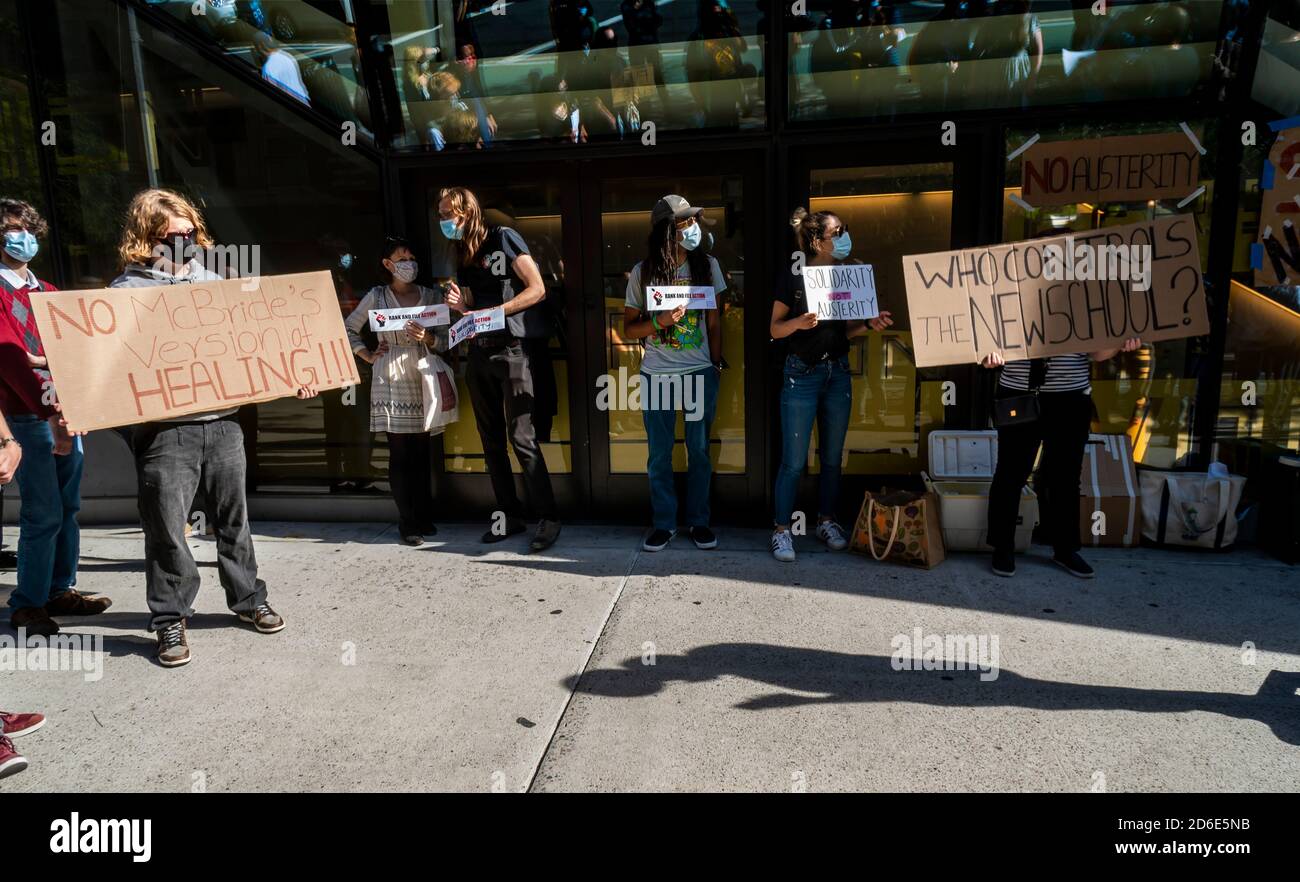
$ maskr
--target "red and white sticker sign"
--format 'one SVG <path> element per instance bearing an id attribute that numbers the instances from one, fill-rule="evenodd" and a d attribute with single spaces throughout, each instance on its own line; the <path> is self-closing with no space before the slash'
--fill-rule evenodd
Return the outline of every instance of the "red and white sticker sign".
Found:
<path id="1" fill-rule="evenodd" d="M 408 321 L 413 321 L 425 328 L 450 324 L 450 310 L 444 303 L 435 305 L 373 310 L 368 311 L 370 329 L 376 332 L 401 330 Z"/>

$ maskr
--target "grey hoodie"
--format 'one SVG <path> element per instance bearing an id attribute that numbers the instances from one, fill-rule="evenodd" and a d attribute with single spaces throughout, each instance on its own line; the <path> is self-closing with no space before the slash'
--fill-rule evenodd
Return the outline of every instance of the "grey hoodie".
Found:
<path id="1" fill-rule="evenodd" d="M 110 288 L 137 288 L 220 280 L 222 277 L 204 268 L 198 259 L 194 258 L 187 265 L 188 272 L 183 275 L 173 275 L 145 265 L 137 264 L 130 265 L 110 284 Z M 175 423 L 208 422 L 234 414 L 238 408 L 230 408 L 221 411 L 197 413 L 158 422 Z"/>

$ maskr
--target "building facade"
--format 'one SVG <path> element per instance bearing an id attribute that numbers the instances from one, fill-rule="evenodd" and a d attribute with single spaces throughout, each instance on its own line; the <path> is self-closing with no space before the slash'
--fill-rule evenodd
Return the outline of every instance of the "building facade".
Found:
<path id="1" fill-rule="evenodd" d="M 344 313 L 379 281 L 378 250 L 387 233 L 412 240 L 427 284 L 454 272 L 435 214 L 439 188 L 460 184 L 475 189 L 493 221 L 513 225 L 526 239 L 548 285 L 554 391 L 545 452 L 565 518 L 644 522 L 649 512 L 641 415 L 601 403 L 602 377 L 636 373 L 640 347 L 620 335 L 627 273 L 644 254 L 651 207 L 660 195 L 677 192 L 707 211 L 708 246 L 729 280 L 722 309 L 724 369 L 712 442 L 718 522 L 768 524 L 779 456 L 779 361 L 768 333 L 773 285 L 793 252 L 788 219 L 795 206 L 834 210 L 851 230 L 855 256 L 873 265 L 881 306 L 894 314 L 894 327 L 852 341 L 853 407 L 843 465 L 846 507 L 867 487 L 918 485 L 931 430 L 988 427 L 992 375 L 976 366 L 917 368 L 902 272 L 902 256 L 1098 228 L 1179 213 L 1194 217 L 1211 322 L 1208 336 L 1157 343 L 1093 368 L 1094 431 L 1129 434 L 1140 466 L 1199 469 L 1250 442 L 1264 451 L 1300 445 L 1300 287 L 1265 275 L 1271 253 L 1260 245 L 1261 208 L 1273 183 L 1269 157 L 1285 121 L 1300 113 L 1300 3 L 1209 0 L 1149 3 L 1025 0 L 949 2 L 642 0 L 0 0 L 0 192 L 37 204 L 53 229 L 34 268 L 61 288 L 100 288 L 114 277 L 120 216 L 134 191 L 153 184 L 183 191 L 201 205 L 219 243 L 259 246 L 261 274 L 331 269 Z M 392 517 L 387 497 L 339 491 L 341 481 L 385 478 L 386 440 L 367 429 L 364 382 L 355 395 L 331 392 L 312 402 L 283 400 L 243 409 L 255 517 L 344 520 Z M 1058 148 L 1074 178 L 1078 155 L 1104 156 L 1122 137 L 1167 135 L 1175 160 L 1133 170 L 1132 188 L 1060 205 L 1041 193 L 1054 182 L 1025 170 L 1028 143 Z M 492 497 L 468 401 L 435 450 L 434 491 L 447 521 L 486 517 Z M 135 480 L 121 435 L 102 431 L 89 438 L 85 508 L 92 519 L 132 518 Z"/>

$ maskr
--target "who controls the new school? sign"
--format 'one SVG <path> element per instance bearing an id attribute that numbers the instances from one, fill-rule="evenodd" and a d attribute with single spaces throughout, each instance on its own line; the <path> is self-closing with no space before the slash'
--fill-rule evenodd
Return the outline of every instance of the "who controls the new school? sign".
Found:
<path id="1" fill-rule="evenodd" d="M 1119 348 L 1127 338 L 1139 337 L 1146 343 L 1208 334 L 1209 326 L 1194 219 L 1179 215 L 1070 235 L 999 245 L 903 257 L 904 271 L 916 365 L 923 367 L 977 362 L 995 350 L 1009 360 Z"/>

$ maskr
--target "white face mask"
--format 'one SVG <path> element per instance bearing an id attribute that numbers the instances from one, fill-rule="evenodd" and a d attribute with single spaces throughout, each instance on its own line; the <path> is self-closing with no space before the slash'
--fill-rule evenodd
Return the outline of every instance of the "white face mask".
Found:
<path id="1" fill-rule="evenodd" d="M 393 275 L 396 280 L 405 283 L 410 283 L 418 276 L 418 263 L 414 260 L 402 260 L 394 263 Z"/>

